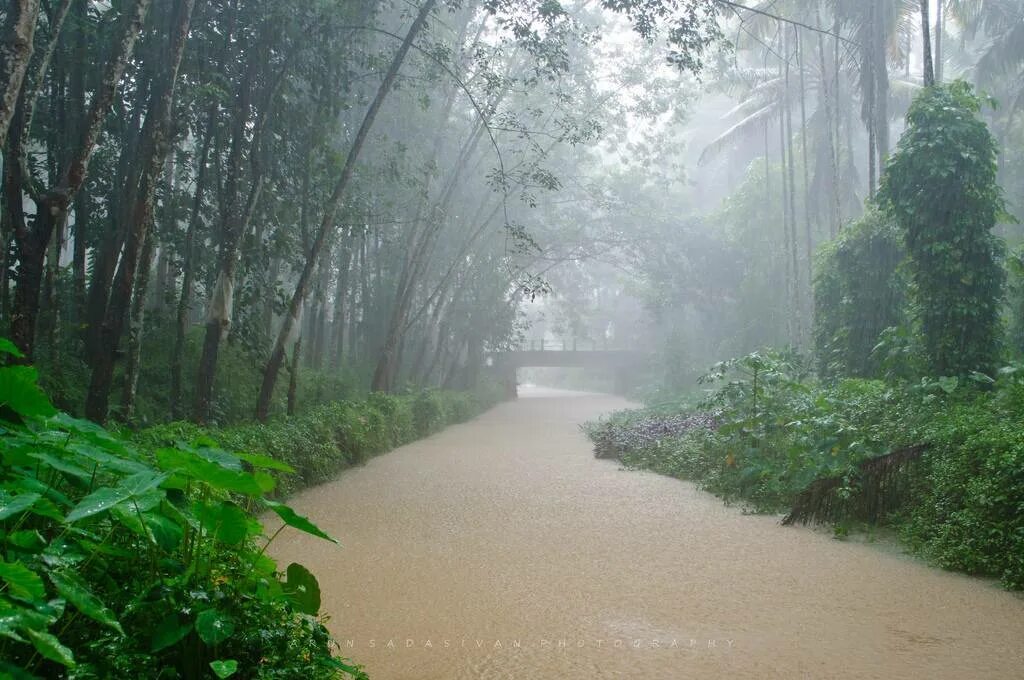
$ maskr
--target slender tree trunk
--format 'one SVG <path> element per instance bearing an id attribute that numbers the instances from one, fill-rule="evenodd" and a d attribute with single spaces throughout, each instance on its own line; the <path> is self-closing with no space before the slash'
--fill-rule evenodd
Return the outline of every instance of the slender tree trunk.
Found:
<path id="1" fill-rule="evenodd" d="M 302 337 L 300 333 L 293 347 L 287 396 L 287 415 L 290 417 L 294 416 L 297 408 L 297 388 L 302 342 Z"/>
<path id="2" fill-rule="evenodd" d="M 171 145 L 172 115 L 179 70 L 186 43 L 195 0 L 178 0 L 175 7 L 169 57 L 162 83 L 153 93 L 154 100 L 149 108 L 143 134 L 142 174 L 131 213 L 131 219 L 123 253 L 115 277 L 101 332 L 102 342 L 94 364 L 85 409 L 86 417 L 100 423 L 106 420 L 117 350 L 131 305 L 132 290 L 147 239 L 152 244 L 149 233 L 153 219 L 156 188 Z M 148 271 L 141 280 L 148 284 Z M 146 291 L 142 291 L 142 305 Z"/>
<path id="3" fill-rule="evenodd" d="M 791 95 L 790 59 L 793 53 L 788 40 L 784 40 L 785 62 L 785 70 L 784 81 L 785 85 L 784 120 L 788 181 L 789 219 L 789 239 L 793 289 L 794 337 L 794 344 L 800 346 L 803 340 L 802 319 L 803 282 L 801 278 L 798 253 L 799 251 L 797 231 L 795 156 L 793 144 L 793 133 Z"/>
<path id="4" fill-rule="evenodd" d="M 195 266 L 196 234 L 202 214 L 207 184 L 209 155 L 215 127 L 215 112 L 211 110 L 209 116 L 197 166 L 194 195 L 183 245 L 182 281 L 180 295 L 177 303 L 175 321 L 175 336 L 170 363 L 170 409 L 173 419 L 179 419 L 182 415 L 181 402 L 185 339 L 187 334 L 194 290 Z"/>
<path id="5" fill-rule="evenodd" d="M 223 210 L 218 258 L 218 274 L 214 290 L 209 300 L 203 346 L 196 383 L 194 419 L 202 424 L 208 419 L 221 343 L 226 336 L 232 322 L 235 281 L 241 241 L 251 222 L 264 185 L 262 167 L 258 162 L 261 146 L 261 138 L 269 111 L 269 102 L 261 114 L 249 150 L 254 166 L 249 192 L 244 204 L 240 206 L 238 186 L 240 182 L 241 166 L 247 134 L 253 82 L 256 76 L 256 62 L 254 57 L 250 64 L 235 105 L 236 114 L 233 126 L 232 145 L 228 163 L 227 204 Z"/>
<path id="6" fill-rule="evenodd" d="M 124 382 L 121 405 L 121 418 L 126 422 L 131 422 L 133 418 L 139 378 L 146 309 L 146 297 L 153 261 L 155 236 L 151 231 L 146 237 L 140 260 L 141 266 L 137 271 L 131 304 L 128 334 Z"/>
<path id="7" fill-rule="evenodd" d="M 801 34 L 795 28 L 799 71 L 801 134 L 802 139 L 801 144 L 803 170 L 804 226 L 806 265 L 809 286 L 813 286 L 813 254 L 814 248 L 812 232 L 811 200 L 810 191 L 808 151 L 808 144 L 809 140 L 807 122 L 804 48 Z"/>
<path id="8" fill-rule="evenodd" d="M 338 272 L 335 292 L 333 316 L 333 326 L 332 330 L 333 340 L 331 369 L 337 374 L 341 371 L 344 363 L 346 324 L 346 317 L 347 311 L 346 298 L 349 294 L 348 285 L 349 274 L 352 251 L 350 246 L 346 245 L 341 250 L 338 266 Z"/>
<path id="9" fill-rule="evenodd" d="M 888 64 L 886 56 L 889 39 L 885 17 L 883 11 L 877 10 L 875 18 L 876 49 L 873 53 L 875 94 L 873 99 L 875 120 L 877 161 L 877 176 L 879 180 L 884 169 L 889 149 L 889 116 L 888 105 L 890 93 L 888 70 Z"/>
<path id="10" fill-rule="evenodd" d="M 345 195 L 354 172 L 356 163 L 375 120 L 398 74 L 400 68 L 417 35 L 426 23 L 430 13 L 438 0 L 425 0 L 395 55 L 354 139 L 339 179 L 325 208 L 324 215 L 310 252 L 291 299 L 273 350 L 264 372 L 263 381 L 257 403 L 256 416 L 259 421 L 265 421 L 269 414 L 270 401 L 283 358 L 285 341 L 290 335 L 298 313 L 307 295 L 311 278 L 319 257 L 335 227 L 335 215 Z"/>
<path id="11" fill-rule="evenodd" d="M 823 107 L 825 114 L 826 140 L 828 145 L 830 180 L 829 223 L 829 232 L 830 238 L 835 238 L 838 232 L 840 210 L 839 201 L 839 184 L 837 151 L 836 147 L 837 141 L 835 130 L 836 109 L 833 89 L 831 85 L 831 73 L 826 57 L 824 38 L 820 33 L 817 38 L 821 77 L 821 95 Z M 820 4 L 816 4 L 816 15 L 821 25 Z"/>
<path id="12" fill-rule="evenodd" d="M 937 0 L 935 30 L 935 39 L 934 70 L 936 82 L 941 84 L 943 80 L 943 44 L 945 25 L 945 21 L 944 0 Z"/>
<path id="13" fill-rule="evenodd" d="M 922 32 L 923 54 L 923 72 L 924 86 L 931 87 L 935 85 L 935 72 L 933 63 L 930 30 L 929 7 L 930 0 L 920 0 Z"/>

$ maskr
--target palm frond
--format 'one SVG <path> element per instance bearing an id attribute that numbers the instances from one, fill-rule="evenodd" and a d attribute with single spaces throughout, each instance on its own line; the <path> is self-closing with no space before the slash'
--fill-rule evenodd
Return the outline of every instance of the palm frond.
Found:
<path id="1" fill-rule="evenodd" d="M 726 148 L 743 139 L 749 138 L 763 129 L 763 125 L 774 116 L 778 115 L 779 101 L 773 101 L 738 122 L 729 128 L 710 143 L 705 146 L 698 161 L 698 165 L 703 165 Z"/>

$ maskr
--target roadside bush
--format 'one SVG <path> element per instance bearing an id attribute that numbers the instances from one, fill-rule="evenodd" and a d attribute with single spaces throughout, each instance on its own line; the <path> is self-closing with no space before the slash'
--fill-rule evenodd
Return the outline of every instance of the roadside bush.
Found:
<path id="1" fill-rule="evenodd" d="M 440 430 L 447 421 L 446 405 L 441 392 L 431 390 L 427 390 L 420 393 L 413 402 L 413 416 L 415 429 L 420 436 L 426 436 Z"/>
<path id="2" fill-rule="evenodd" d="M 363 401 L 340 401 L 317 407 L 300 416 L 276 419 L 265 424 L 253 423 L 242 425 L 204 428 L 187 422 L 178 422 L 154 426 L 132 434 L 132 439 L 143 449 L 154 449 L 211 436 L 227 448 L 258 453 L 285 463 L 295 470 L 294 474 L 275 474 L 277 495 L 286 496 L 297 491 L 332 479 L 343 469 L 366 462 L 369 458 L 438 431 L 448 425 L 467 420 L 500 401 L 500 393 L 488 386 L 477 392 L 454 392 L 435 390 L 414 394 L 394 395 L 373 393 Z"/>
<path id="3" fill-rule="evenodd" d="M 932 446 L 925 456 L 925 471 L 916 485 L 917 497 L 903 526 L 903 535 L 909 544 L 941 566 L 974 574 L 997 576 L 1009 587 L 1024 590 L 1024 435 L 1019 426 L 1019 414 L 1024 405 L 1019 386 L 1005 387 L 999 395 L 984 394 L 969 402 L 937 410 L 921 429 L 920 436 Z"/>

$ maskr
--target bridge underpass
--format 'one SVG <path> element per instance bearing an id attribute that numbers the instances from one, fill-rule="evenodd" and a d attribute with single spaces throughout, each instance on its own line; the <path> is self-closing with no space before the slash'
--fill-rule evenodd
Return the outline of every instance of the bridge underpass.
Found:
<path id="1" fill-rule="evenodd" d="M 517 371 L 522 368 L 589 368 L 608 371 L 614 376 L 614 392 L 621 394 L 625 392 L 629 376 L 643 367 L 645 355 L 641 352 L 630 350 L 598 349 L 582 350 L 564 349 L 525 349 L 491 353 L 487 358 L 488 364 L 505 387 L 507 396 L 514 399 L 517 395 Z"/>

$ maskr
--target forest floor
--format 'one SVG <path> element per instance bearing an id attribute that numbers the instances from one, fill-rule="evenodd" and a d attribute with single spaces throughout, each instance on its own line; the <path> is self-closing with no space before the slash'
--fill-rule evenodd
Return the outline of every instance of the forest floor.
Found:
<path id="1" fill-rule="evenodd" d="M 341 548 L 296 532 L 284 532 L 271 550 L 280 561 L 299 560 L 319 577 L 325 610 L 344 655 L 362 663 L 373 680 L 677 678 L 1018 678 L 1024 665 L 1024 600 L 991 582 L 937 570 L 904 556 L 857 541 L 838 541 L 821 532 L 780 526 L 777 517 L 745 514 L 688 483 L 650 473 L 623 471 L 616 462 L 596 459 L 578 424 L 630 404 L 611 396 L 530 388 L 518 401 L 503 404 L 472 421 L 383 455 L 331 482 L 292 497 L 291 504 L 341 541 Z"/>

